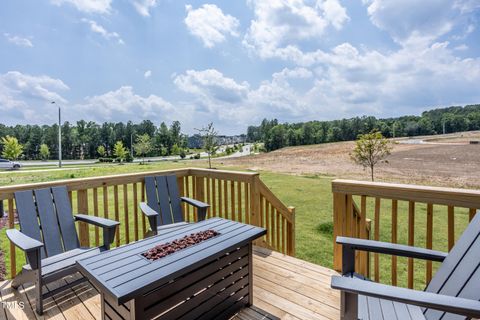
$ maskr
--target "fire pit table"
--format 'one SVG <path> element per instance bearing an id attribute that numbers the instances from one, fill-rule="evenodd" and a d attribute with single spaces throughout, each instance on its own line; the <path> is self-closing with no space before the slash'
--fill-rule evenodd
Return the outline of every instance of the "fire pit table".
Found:
<path id="1" fill-rule="evenodd" d="M 120 247 L 77 262 L 80 272 L 100 291 L 102 319 L 227 319 L 244 307 L 253 304 L 252 241 L 266 234 L 266 229 L 219 218 L 213 218 L 201 222 L 187 225 L 180 229 L 166 231 L 162 234 Z"/>

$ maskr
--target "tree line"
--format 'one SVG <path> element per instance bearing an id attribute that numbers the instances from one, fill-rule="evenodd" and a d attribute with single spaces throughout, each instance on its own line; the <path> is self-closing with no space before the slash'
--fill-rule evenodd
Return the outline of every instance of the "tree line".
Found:
<path id="1" fill-rule="evenodd" d="M 480 104 L 475 105 L 455 106 L 425 111 L 419 116 L 405 116 L 393 118 L 378 119 L 372 116 L 354 117 L 355 118 L 327 121 L 312 121 L 300 123 L 279 123 L 277 119 L 268 120 L 264 119 L 259 126 L 249 126 L 247 130 L 247 142 L 264 142 L 266 151 L 270 151 L 289 146 L 306 145 L 332 142 L 356 140 L 359 135 L 377 131 L 387 138 L 440 134 L 476 130 L 480 130 Z"/>
<path id="2" fill-rule="evenodd" d="M 106 122 L 102 124 L 81 120 L 73 124 L 69 122 L 64 122 L 61 129 L 62 133 L 62 159 L 92 159 L 102 157 L 116 157 L 122 146 L 125 152 L 135 149 L 135 145 L 139 148 L 143 148 L 140 153 L 143 156 L 163 156 L 184 154 L 188 141 L 188 136 L 181 132 L 181 125 L 179 121 L 173 121 L 170 126 L 163 122 L 157 127 L 151 120 L 145 120 L 137 124 L 130 121 L 126 123 L 120 122 Z M 22 159 L 58 159 L 58 125 L 23 125 L 7 126 L 0 123 L 0 137 L 15 137 L 22 146 Z M 5 143 L 0 143 L 0 155 L 4 151 Z"/>

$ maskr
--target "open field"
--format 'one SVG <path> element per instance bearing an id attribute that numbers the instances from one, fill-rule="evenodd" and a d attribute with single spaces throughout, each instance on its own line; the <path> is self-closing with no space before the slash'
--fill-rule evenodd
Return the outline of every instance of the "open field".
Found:
<path id="1" fill-rule="evenodd" d="M 388 158 L 388 163 L 383 163 L 378 165 L 375 176 L 377 181 L 395 182 L 468 188 L 480 188 L 480 145 L 457 144 L 460 140 L 464 142 L 471 137 L 451 137 L 444 140 L 442 144 L 394 144 L 392 153 Z M 354 142 L 339 142 L 326 144 L 292 147 L 282 149 L 269 153 L 235 159 L 222 160 L 222 165 L 300 175 L 322 175 L 354 179 L 369 180 L 369 173 L 351 161 L 349 154 L 354 146 Z M 449 144 L 450 141 L 455 143 Z M 436 141 L 440 141 L 437 137 Z"/>

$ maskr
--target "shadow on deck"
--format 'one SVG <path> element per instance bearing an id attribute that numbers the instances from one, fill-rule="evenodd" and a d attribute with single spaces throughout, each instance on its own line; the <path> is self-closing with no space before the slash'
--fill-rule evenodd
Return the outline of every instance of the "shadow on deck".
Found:
<path id="1" fill-rule="evenodd" d="M 330 289 L 330 277 L 337 273 L 330 269 L 259 247 L 254 247 L 254 306 L 243 310 L 231 319 L 243 320 L 258 319 L 339 319 L 339 311 L 340 297 L 339 292 Z M 45 300 L 45 312 L 43 317 L 39 316 L 34 312 L 35 304 L 32 286 L 21 288 L 17 291 L 11 288 L 10 281 L 0 283 L 1 302 L 3 307 L 0 311 L 0 319 L 46 319 L 87 320 L 101 319 L 100 304 L 100 297 L 96 290 L 89 283 L 83 283 Z M 62 285 L 64 281 L 70 282 L 75 280 L 80 275 L 76 275 L 48 285 L 46 289 L 51 290 Z"/>

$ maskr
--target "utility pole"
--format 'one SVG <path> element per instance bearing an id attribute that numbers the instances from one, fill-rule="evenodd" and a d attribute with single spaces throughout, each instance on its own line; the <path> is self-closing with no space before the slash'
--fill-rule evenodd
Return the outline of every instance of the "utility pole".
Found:
<path id="1" fill-rule="evenodd" d="M 130 141 L 131 143 L 130 148 L 131 146 L 130 151 L 132 160 L 133 158 L 133 134 L 131 134 L 131 141 Z"/>
<path id="2" fill-rule="evenodd" d="M 61 109 L 59 105 L 58 110 L 58 152 L 59 168 L 63 167 L 62 166 L 62 144 L 61 125 Z M 56 104 L 55 101 L 52 101 L 51 104 Z"/>
<path id="3" fill-rule="evenodd" d="M 445 118 L 444 120 L 443 118 L 443 134 L 447 133 L 446 132 Z"/>

